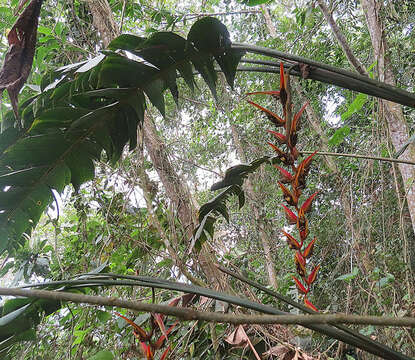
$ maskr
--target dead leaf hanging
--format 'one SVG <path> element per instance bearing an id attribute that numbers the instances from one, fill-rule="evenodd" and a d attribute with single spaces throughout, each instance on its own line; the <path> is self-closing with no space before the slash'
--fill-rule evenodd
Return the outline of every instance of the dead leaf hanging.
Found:
<path id="1" fill-rule="evenodd" d="M 31 69 L 35 52 L 36 41 L 37 35 L 38 19 L 43 0 L 32 0 L 19 17 L 8 34 L 8 38 L 9 48 L 6 54 L 4 63 L 0 71 L 0 97 L 5 88 L 8 92 L 11 102 L 19 127 L 18 102 L 18 94 L 29 76 Z"/>

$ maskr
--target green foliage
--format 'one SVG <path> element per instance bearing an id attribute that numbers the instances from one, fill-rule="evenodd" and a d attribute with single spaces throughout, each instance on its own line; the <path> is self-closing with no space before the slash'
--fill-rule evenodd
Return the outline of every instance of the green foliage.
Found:
<path id="1" fill-rule="evenodd" d="M 103 350 L 101 352 L 100 350 L 97 354 L 87 359 L 90 360 L 113 360 L 114 358 L 113 354 L 109 351 Z"/>
<path id="2" fill-rule="evenodd" d="M 211 190 L 213 191 L 228 187 L 212 199 L 200 207 L 199 212 L 199 223 L 194 232 L 192 240 L 192 246 L 194 245 L 198 251 L 201 247 L 201 246 L 209 237 L 213 237 L 214 231 L 214 225 L 217 219 L 216 215 L 222 215 L 229 224 L 229 214 L 226 203 L 230 195 L 238 196 L 239 204 L 239 209 L 242 208 L 245 203 L 245 195 L 242 186 L 244 181 L 248 175 L 256 171 L 262 163 L 271 162 L 276 162 L 278 161 L 276 157 L 264 156 L 253 161 L 249 164 L 242 164 L 234 166 L 226 170 L 224 179 L 212 185 Z"/>
<path id="3" fill-rule="evenodd" d="M 341 116 L 342 121 L 344 121 L 351 117 L 352 115 L 362 109 L 363 105 L 365 104 L 369 97 L 365 94 L 361 93 L 356 96 L 356 97 L 353 101 L 348 107 L 346 111 Z"/>
<path id="4" fill-rule="evenodd" d="M 335 132 L 331 137 L 328 142 L 331 145 L 336 146 L 342 143 L 346 137 L 350 134 L 350 127 L 348 126 L 343 126 L 335 131 Z"/>
<path id="5" fill-rule="evenodd" d="M 225 26 L 214 18 L 205 18 L 196 22 L 190 30 L 188 41 L 172 33 L 157 33 L 146 39 L 133 36 L 121 36 L 110 43 L 110 49 L 124 49 L 146 60 L 146 63 L 133 60 L 109 49 L 91 60 L 63 67 L 45 76 L 41 84 L 42 93 L 19 105 L 26 131 L 19 133 L 10 127 L 0 135 L 0 185 L 4 188 L 0 195 L 0 225 L 1 231 L 0 252 L 11 251 L 24 243 L 25 236 L 29 235 L 44 211 L 52 200 L 51 189 L 62 192 L 63 188 L 70 183 L 78 190 L 82 184 L 94 177 L 94 161 L 99 160 L 104 149 L 108 160 L 114 163 L 119 159 L 126 143 L 130 143 L 130 150 L 136 146 L 136 129 L 143 121 L 146 106 L 145 95 L 164 115 L 164 91 L 168 88 L 177 102 L 178 97 L 177 70 L 182 75 L 189 87 L 194 88 L 192 65 L 199 71 L 215 96 L 216 73 L 213 66 L 213 59 L 217 61 L 231 86 L 235 77 L 236 67 L 243 52 L 231 50 L 229 36 Z"/>

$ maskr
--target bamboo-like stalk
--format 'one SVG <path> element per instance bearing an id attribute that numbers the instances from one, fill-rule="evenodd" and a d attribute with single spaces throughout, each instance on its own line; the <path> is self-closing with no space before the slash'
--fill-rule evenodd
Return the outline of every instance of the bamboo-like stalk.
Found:
<path id="1" fill-rule="evenodd" d="M 346 333 L 341 332 L 330 327 L 329 324 L 338 323 L 368 324 L 394 326 L 406 326 L 415 327 L 415 319 L 411 318 L 398 318 L 370 317 L 351 316 L 343 314 L 325 315 L 291 315 L 284 313 L 269 306 L 254 303 L 266 313 L 271 315 L 243 315 L 225 314 L 213 312 L 197 311 L 187 308 L 177 307 L 126 300 L 110 297 L 95 296 L 65 292 L 42 290 L 30 290 L 18 288 L 0 288 L 0 295 L 16 296 L 33 298 L 46 299 L 58 301 L 67 301 L 97 305 L 106 306 L 127 308 L 133 310 L 172 315 L 184 320 L 201 320 L 213 322 L 237 324 L 299 324 L 313 330 L 318 331 L 345 342 L 358 347 L 386 359 L 410 360 L 410 358 L 391 349 L 388 351 L 382 350 L 369 344 L 364 343 Z M 338 331 L 334 337 L 333 331 Z"/>
<path id="2" fill-rule="evenodd" d="M 250 45 L 234 43 L 231 48 L 287 61 L 292 65 L 296 65 L 290 71 L 290 75 L 303 76 L 298 66 L 300 64 L 306 64 L 309 68 L 308 78 L 345 88 L 388 100 L 411 107 L 415 108 L 415 94 L 393 86 L 347 70 L 342 69 L 326 64 L 302 57 L 262 47 Z M 254 68 L 238 67 L 238 71 L 254 71 L 275 73 L 280 72 L 271 67 L 269 68 Z M 267 64 L 273 66 L 280 66 L 276 64 Z"/>

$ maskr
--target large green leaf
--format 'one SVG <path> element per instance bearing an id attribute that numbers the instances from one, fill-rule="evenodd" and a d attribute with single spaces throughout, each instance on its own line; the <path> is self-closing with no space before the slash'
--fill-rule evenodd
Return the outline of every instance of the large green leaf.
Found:
<path id="1" fill-rule="evenodd" d="M 151 103 L 164 115 L 165 110 L 164 93 L 168 89 L 177 103 L 179 97 L 178 76 L 182 77 L 187 85 L 193 90 L 194 82 L 193 65 L 205 80 L 214 95 L 217 77 L 214 67 L 215 59 L 232 87 L 237 65 L 242 55 L 241 51 L 231 49 L 228 31 L 224 25 L 214 18 L 202 18 L 192 26 L 187 40 L 173 33 L 165 32 L 156 33 L 148 38 L 142 38 L 131 35 L 122 35 L 111 43 L 108 50 L 102 52 L 92 59 L 56 69 L 44 76 L 41 82 L 42 93 L 19 105 L 25 129 L 20 133 L 12 127 L 13 113 L 6 114 L 0 137 L 0 254 L 6 250 L 10 252 L 24 243 L 44 211 L 53 199 L 52 190 L 62 191 L 66 185 L 71 184 L 77 189 L 84 183 L 94 177 L 94 161 L 99 160 L 103 151 L 112 164 L 118 161 L 126 144 L 132 149 L 137 145 L 136 130 L 143 122 L 147 96 Z M 218 205 L 213 212 L 228 217 L 226 206 Z M 213 229 L 213 224 L 206 219 L 205 223 Z M 131 58 L 125 51 L 138 56 Z"/>

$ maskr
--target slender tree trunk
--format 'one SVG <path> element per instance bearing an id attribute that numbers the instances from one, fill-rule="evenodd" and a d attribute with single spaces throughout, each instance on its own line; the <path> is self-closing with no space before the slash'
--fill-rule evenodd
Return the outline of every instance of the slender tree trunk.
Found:
<path id="1" fill-rule="evenodd" d="M 390 60 L 386 54 L 387 44 L 383 28 L 383 24 L 379 14 L 381 3 L 375 0 L 361 0 L 366 20 L 374 51 L 374 55 L 377 61 L 377 67 L 379 79 L 391 85 L 397 85 L 392 70 Z M 398 104 L 380 99 L 379 104 L 388 125 L 390 138 L 396 152 L 398 151 L 408 139 L 408 128 L 402 112 L 402 107 Z M 351 49 L 344 36 L 338 27 L 327 7 L 324 0 L 318 0 L 319 5 L 336 38 L 343 49 L 345 54 L 352 66 L 361 74 L 367 75 L 366 71 Z M 412 166 L 400 164 L 399 168 L 405 188 L 407 204 L 411 219 L 412 227 L 415 235 L 415 192 L 413 180 L 415 174 Z M 415 271 L 415 237 L 411 235 L 410 254 L 404 253 L 405 262 L 407 263 L 412 273 Z M 413 160 L 415 157 L 415 150 L 413 145 L 410 145 L 408 150 L 400 158 L 404 160 Z"/>
<path id="2" fill-rule="evenodd" d="M 331 13 L 327 7 L 324 0 L 317 0 L 320 7 L 325 18 L 327 22 L 331 27 L 332 31 L 343 50 L 348 60 L 360 74 L 364 75 L 368 75 L 364 67 L 359 60 L 354 56 L 353 52 L 348 43 L 345 37 L 337 25 Z"/>
<path id="3" fill-rule="evenodd" d="M 107 0 L 86 0 L 91 11 L 93 19 L 93 25 L 98 31 L 103 42 L 104 47 L 107 47 L 112 39 L 119 35 L 119 30 L 114 18 L 112 11 Z"/>
<path id="4" fill-rule="evenodd" d="M 366 19 L 375 57 L 377 61 L 377 66 L 379 78 L 387 84 L 396 85 L 396 81 L 393 73 L 390 59 L 387 54 L 387 43 L 384 31 L 384 26 L 380 17 L 380 11 L 382 4 L 375 0 L 361 0 L 362 5 Z M 396 151 L 400 150 L 403 145 L 408 141 L 408 128 L 400 105 L 389 101 L 380 100 L 380 104 L 387 122 L 391 141 Z M 403 180 L 408 208 L 412 223 L 412 227 L 415 234 L 415 192 L 414 179 L 415 173 L 413 167 L 403 164 L 399 164 L 399 169 Z M 407 262 L 412 273 L 415 271 L 414 256 L 415 243 L 414 236 L 410 236 L 409 248 L 412 251 L 409 255 Z M 415 148 L 412 143 L 400 158 L 404 160 L 415 160 Z M 404 257 L 408 257 L 406 253 Z"/>
<path id="5" fill-rule="evenodd" d="M 196 208 L 192 197 L 187 187 L 176 171 L 170 160 L 164 143 L 158 134 L 153 123 L 146 113 L 143 126 L 144 142 L 150 157 L 171 203 L 184 230 L 183 235 L 184 239 L 179 240 L 188 241 L 191 237 L 196 224 Z M 100 33 L 105 47 L 119 32 L 113 14 L 107 0 L 87 0 L 89 6 L 93 17 L 94 25 Z M 229 288 L 225 275 L 218 270 L 215 265 L 216 261 L 215 255 L 211 252 L 208 245 L 205 243 L 197 258 L 194 262 L 198 264 L 208 280 L 209 285 L 214 285 L 217 289 L 224 290 L 228 290 Z"/>

